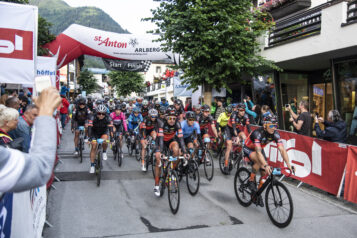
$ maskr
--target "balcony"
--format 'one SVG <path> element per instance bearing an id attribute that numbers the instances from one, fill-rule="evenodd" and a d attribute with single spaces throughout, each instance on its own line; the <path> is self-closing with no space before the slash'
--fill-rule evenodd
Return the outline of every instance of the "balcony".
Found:
<path id="1" fill-rule="evenodd" d="M 349 2 L 347 5 L 347 20 L 346 18 L 347 24 L 348 24 L 357 22 L 357 0 L 356 0 Z"/>

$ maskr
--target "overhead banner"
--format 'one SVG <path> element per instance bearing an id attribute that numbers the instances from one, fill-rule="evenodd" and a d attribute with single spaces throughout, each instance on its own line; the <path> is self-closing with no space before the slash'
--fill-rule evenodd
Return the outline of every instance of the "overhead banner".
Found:
<path id="1" fill-rule="evenodd" d="M 159 61 L 163 63 L 174 63 L 179 64 L 180 59 L 178 55 L 171 52 L 164 52 L 161 48 L 161 42 L 152 42 L 158 39 L 159 35 L 148 34 L 144 35 L 122 34 L 104 31 L 75 24 L 72 24 L 52 42 L 46 45 L 45 45 L 53 55 L 58 55 L 57 67 L 60 68 L 65 65 L 84 54 L 110 59 L 129 60 L 144 60 Z"/>
<path id="2" fill-rule="evenodd" d="M 188 87 L 191 85 L 187 84 L 183 84 L 182 79 L 181 81 L 180 77 L 174 77 L 174 96 L 177 97 L 191 97 L 192 95 L 192 89 L 188 89 Z"/>
<path id="3" fill-rule="evenodd" d="M 138 72 L 147 72 L 150 67 L 151 63 L 151 61 L 143 61 L 145 60 L 139 61 L 132 61 L 122 60 L 108 59 L 102 58 L 103 61 L 106 68 L 106 69 L 111 70 L 121 71 Z"/>
<path id="4" fill-rule="evenodd" d="M 37 30 L 38 10 L 36 6 L 0 2 L 0 83 L 25 84 L 32 84 L 35 76 L 37 48 Z"/>

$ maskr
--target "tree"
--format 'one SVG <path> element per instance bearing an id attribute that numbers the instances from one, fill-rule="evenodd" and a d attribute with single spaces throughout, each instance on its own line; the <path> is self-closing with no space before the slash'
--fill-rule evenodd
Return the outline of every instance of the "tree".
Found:
<path id="1" fill-rule="evenodd" d="M 82 71 L 77 79 L 78 84 L 82 86 L 82 90 L 87 92 L 86 93 L 86 94 L 90 94 L 96 91 L 99 87 L 100 86 L 96 83 L 96 79 L 94 76 L 90 71 L 86 70 Z"/>
<path id="2" fill-rule="evenodd" d="M 112 71 L 108 75 L 110 79 L 110 84 L 115 87 L 116 87 L 118 94 L 118 96 L 127 96 L 134 92 L 138 93 L 143 92 L 144 88 L 146 87 L 144 84 L 144 79 L 142 75 L 136 72 L 113 71 Z"/>
<path id="3" fill-rule="evenodd" d="M 259 73 L 259 69 L 266 68 L 272 68 L 279 69 L 271 62 L 258 55 L 260 45 L 257 39 L 274 25 L 269 14 L 253 8 L 251 0 L 160 0 L 160 7 L 152 11 L 154 17 L 145 19 L 155 23 L 159 28 L 154 32 L 160 34 L 158 41 L 162 42 L 163 50 L 169 51 L 170 50 L 181 55 L 183 60 L 178 67 L 184 71 L 184 82 L 191 84 L 191 88 L 197 88 L 199 85 L 206 84 L 218 89 L 224 87 L 229 91 L 228 84 L 241 79 L 243 74 L 248 74 L 253 75 Z"/>
<path id="4" fill-rule="evenodd" d="M 44 45 L 52 41 L 56 38 L 55 35 L 51 34 L 49 30 L 52 25 L 53 24 L 47 21 L 39 15 L 38 16 L 38 39 L 37 54 L 40 56 L 44 55 L 48 55 L 48 49 L 41 47 Z M 24 4 L 28 4 L 29 2 L 29 0 L 2 0 L 2 1 L 15 3 Z"/>

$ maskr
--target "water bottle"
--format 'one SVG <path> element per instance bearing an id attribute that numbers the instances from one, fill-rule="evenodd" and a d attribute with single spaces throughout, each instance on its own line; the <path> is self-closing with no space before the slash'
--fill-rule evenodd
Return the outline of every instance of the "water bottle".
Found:
<path id="1" fill-rule="evenodd" d="M 198 157 L 201 158 L 202 156 L 202 152 L 201 148 L 198 152 Z"/>
<path id="2" fill-rule="evenodd" d="M 189 148 L 189 153 L 192 154 L 193 154 L 194 150 L 193 148 Z"/>
<path id="3" fill-rule="evenodd" d="M 281 169 L 279 168 L 274 168 L 272 174 L 275 175 L 281 175 Z"/>

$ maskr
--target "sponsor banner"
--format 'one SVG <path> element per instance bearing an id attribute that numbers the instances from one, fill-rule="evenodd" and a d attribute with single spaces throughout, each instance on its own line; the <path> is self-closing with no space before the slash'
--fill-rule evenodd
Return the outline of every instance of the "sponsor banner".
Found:
<path id="1" fill-rule="evenodd" d="M 37 7 L 28 5 L 7 3 L 0 2 L 0 80 L 1 83 L 24 84 L 33 84 L 35 75 L 37 48 L 37 27 L 38 11 Z"/>
<path id="2" fill-rule="evenodd" d="M 322 140 L 293 133 L 279 130 L 279 132 L 291 163 L 296 169 L 296 173 L 292 177 L 303 182 L 311 185 L 333 194 L 337 194 L 346 163 L 348 149 L 346 145 Z M 269 164 L 275 166 L 286 167 L 281 156 L 276 144 L 272 142 L 267 145 L 264 149 L 265 154 L 269 159 Z M 254 126 L 252 128 L 256 129 L 258 127 Z"/>
<path id="3" fill-rule="evenodd" d="M 174 82 L 174 96 L 177 97 L 191 97 L 192 95 L 192 89 L 188 89 L 188 87 L 191 85 L 187 84 L 183 84 L 182 79 L 181 81 L 180 77 L 175 77 L 173 78 Z"/>
<path id="4" fill-rule="evenodd" d="M 357 203 L 357 147 L 351 146 L 349 146 L 348 151 L 345 180 L 344 199 L 352 202 Z"/>
<path id="5" fill-rule="evenodd" d="M 11 226 L 11 237 L 32 237 L 41 238 L 46 216 L 46 185 L 27 191 L 19 193 L 15 193 L 13 199 L 12 219 Z"/>
<path id="6" fill-rule="evenodd" d="M 57 67 L 57 57 L 44 57 L 38 56 L 37 59 L 37 63 L 36 76 L 49 76 L 51 80 L 51 83 L 53 87 L 56 87 Z"/>
<path id="7" fill-rule="evenodd" d="M 151 63 L 151 61 L 130 61 L 122 60 L 106 59 L 102 58 L 103 61 L 106 68 L 106 69 L 111 70 L 121 71 L 140 72 L 147 72 L 150 67 Z"/>
<path id="8" fill-rule="evenodd" d="M 159 61 L 165 63 L 179 63 L 179 55 L 175 55 L 171 52 L 166 52 L 162 51 L 160 42 L 153 42 L 159 38 L 159 35 L 148 34 L 144 35 L 122 34 L 104 31 L 82 26 L 76 24 L 72 24 L 52 42 L 45 46 L 54 54 L 58 54 L 58 62 L 57 64 L 59 68 L 65 65 L 81 55 L 86 54 L 109 59 L 130 60 L 146 60 Z"/>

